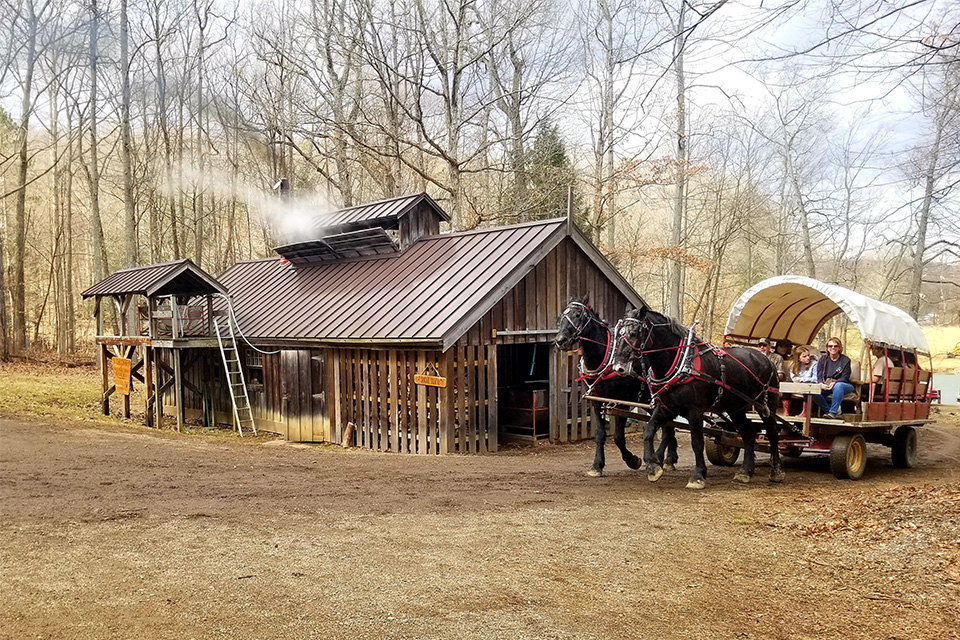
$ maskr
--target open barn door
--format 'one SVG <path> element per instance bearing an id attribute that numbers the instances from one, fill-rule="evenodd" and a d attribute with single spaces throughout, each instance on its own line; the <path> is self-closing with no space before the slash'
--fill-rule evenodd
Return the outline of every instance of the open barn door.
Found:
<path id="1" fill-rule="evenodd" d="M 551 361 L 555 354 L 552 343 L 545 342 L 497 345 L 498 412 L 499 435 L 504 440 L 536 442 L 550 438 L 550 405 L 549 401 Z"/>

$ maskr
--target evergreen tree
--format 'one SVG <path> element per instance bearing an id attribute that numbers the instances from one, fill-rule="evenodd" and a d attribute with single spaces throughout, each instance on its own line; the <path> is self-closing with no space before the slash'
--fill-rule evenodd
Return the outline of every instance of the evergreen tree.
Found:
<path id="1" fill-rule="evenodd" d="M 579 215 L 581 198 L 576 186 L 576 175 L 557 125 L 545 121 L 540 126 L 532 148 L 529 167 L 531 190 L 530 202 L 526 209 L 525 220 L 537 220 L 565 216 L 568 208 L 568 189 L 573 186 L 573 211 Z"/>

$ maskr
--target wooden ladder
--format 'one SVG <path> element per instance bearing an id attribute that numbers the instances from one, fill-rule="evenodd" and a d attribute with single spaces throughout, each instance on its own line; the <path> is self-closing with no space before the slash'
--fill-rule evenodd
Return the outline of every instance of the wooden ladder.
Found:
<path id="1" fill-rule="evenodd" d="M 227 377 L 236 426 L 239 434 L 243 437 L 243 428 L 247 427 L 256 435 L 256 427 L 242 369 L 239 350 L 236 345 L 236 341 L 231 314 L 226 317 L 225 327 L 221 327 L 221 318 L 214 317 L 214 326 Z"/>

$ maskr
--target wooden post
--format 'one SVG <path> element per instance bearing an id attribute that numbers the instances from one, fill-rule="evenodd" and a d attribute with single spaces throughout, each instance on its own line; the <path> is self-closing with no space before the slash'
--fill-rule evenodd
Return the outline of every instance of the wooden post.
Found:
<path id="1" fill-rule="evenodd" d="M 488 428 L 489 432 L 488 436 L 492 452 L 497 452 L 499 445 L 498 398 L 497 355 L 497 344 L 490 344 L 485 347 L 487 354 L 487 374 L 488 378 L 487 385 L 488 411 Z"/>
<path id="2" fill-rule="evenodd" d="M 175 341 L 180 335 L 180 319 L 178 309 L 178 303 L 177 296 L 171 295 L 170 297 L 172 337 Z M 175 358 L 176 361 L 179 361 L 179 358 Z"/>
<path id="3" fill-rule="evenodd" d="M 171 349 L 174 363 L 174 385 L 176 409 L 177 427 L 178 432 L 182 431 L 184 419 L 184 394 L 181 361 L 181 349 Z"/>
<path id="4" fill-rule="evenodd" d="M 551 344 L 549 348 L 549 365 L 548 382 L 549 386 L 548 413 L 549 437 L 550 442 L 557 443 L 559 439 L 561 420 L 561 415 L 566 413 L 561 411 L 561 402 L 562 394 L 561 389 L 565 387 L 565 382 L 561 377 L 560 358 L 566 355 L 559 351 L 555 344 Z"/>
<path id="5" fill-rule="evenodd" d="M 148 337 L 152 339 L 154 336 L 155 329 L 154 328 L 154 312 L 155 298 L 148 298 L 147 302 L 148 324 L 147 333 Z"/>
<path id="6" fill-rule="evenodd" d="M 130 393 L 126 394 L 123 394 L 123 398 L 124 418 L 129 419 L 131 415 Z M 135 345 L 129 346 L 123 348 L 124 357 L 132 361 L 132 359 L 136 352 L 137 347 Z M 132 375 L 130 378 L 130 392 L 132 393 L 134 382 Z"/>
<path id="7" fill-rule="evenodd" d="M 144 372 L 145 417 L 147 427 L 154 427 L 154 419 L 152 402 L 154 401 L 155 389 L 153 383 L 153 349 L 149 344 L 144 344 Z"/>
<path id="8" fill-rule="evenodd" d="M 109 359 L 107 355 L 107 346 L 102 343 L 100 345 L 99 356 L 101 368 L 102 386 L 102 396 L 101 394 L 102 410 L 104 415 L 110 415 L 109 398 L 108 391 L 110 386 L 109 384 L 108 363 Z"/>
<path id="9" fill-rule="evenodd" d="M 102 326 L 101 301 L 101 297 L 97 296 L 95 299 L 94 315 L 95 323 L 95 337 L 102 335 Z"/>
<path id="10" fill-rule="evenodd" d="M 153 357 L 156 375 L 155 378 L 154 409 L 156 413 L 155 427 L 162 430 L 163 408 L 163 396 L 160 390 L 163 384 L 163 371 L 160 365 L 160 358 L 157 352 L 154 350 Z"/>
<path id="11" fill-rule="evenodd" d="M 451 452 L 453 443 L 454 425 L 455 418 L 454 387 L 457 383 L 452 376 L 455 372 L 453 362 L 454 346 L 440 355 L 440 377 L 447 378 L 446 386 L 441 388 L 439 392 L 439 432 L 438 437 L 440 454 L 446 454 Z"/>
<path id="12" fill-rule="evenodd" d="M 213 327 L 213 319 L 214 321 L 213 312 L 212 295 L 206 295 L 207 313 L 207 324 L 205 328 L 205 335 L 209 337 L 215 335 Z"/>

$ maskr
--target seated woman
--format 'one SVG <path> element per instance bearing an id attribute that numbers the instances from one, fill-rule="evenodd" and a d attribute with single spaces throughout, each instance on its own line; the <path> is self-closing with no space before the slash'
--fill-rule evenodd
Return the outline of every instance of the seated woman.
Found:
<path id="1" fill-rule="evenodd" d="M 822 390 L 820 395 L 814 397 L 814 401 L 825 413 L 825 417 L 832 419 L 840 419 L 840 407 L 843 396 L 855 389 L 850 381 L 851 371 L 851 360 L 842 353 L 842 344 L 839 338 L 833 337 L 827 341 L 827 356 L 820 359 L 817 364 L 817 379 L 820 383 Z M 829 406 L 826 399 L 830 400 Z"/>

